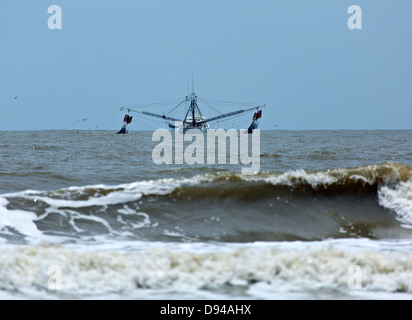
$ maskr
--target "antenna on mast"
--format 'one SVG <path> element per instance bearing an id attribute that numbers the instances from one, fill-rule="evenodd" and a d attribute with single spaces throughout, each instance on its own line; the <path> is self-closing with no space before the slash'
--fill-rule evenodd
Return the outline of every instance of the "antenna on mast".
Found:
<path id="1" fill-rule="evenodd" d="M 190 94 L 189 81 L 189 71 L 187 74 L 187 98 Z"/>
<path id="2" fill-rule="evenodd" d="M 190 92 L 189 77 L 189 71 L 187 71 L 187 94 L 185 98 L 185 115 L 187 112 L 187 104 L 189 100 Z"/>
<path id="3" fill-rule="evenodd" d="M 194 93 L 194 80 L 193 71 L 193 67 L 192 69 L 192 93 Z"/>

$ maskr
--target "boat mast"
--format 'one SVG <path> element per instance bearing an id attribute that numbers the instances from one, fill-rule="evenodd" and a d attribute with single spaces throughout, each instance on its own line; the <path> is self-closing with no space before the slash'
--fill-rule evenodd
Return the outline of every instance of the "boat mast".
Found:
<path id="1" fill-rule="evenodd" d="M 195 93 L 193 91 L 192 94 L 190 96 L 190 106 L 186 114 L 184 121 L 186 123 L 187 118 L 190 113 L 192 116 L 192 126 L 195 127 L 196 127 L 196 120 L 195 115 L 196 109 L 200 116 L 200 111 L 197 105 L 197 97 Z"/>
<path id="2" fill-rule="evenodd" d="M 195 95 L 193 91 L 191 99 L 192 111 L 192 120 L 193 128 L 195 128 L 196 121 L 195 116 Z"/>
<path id="3" fill-rule="evenodd" d="M 193 68 L 192 71 L 192 88 L 191 101 L 192 119 L 192 125 L 194 129 L 196 126 L 195 111 L 196 106 L 197 108 L 197 96 L 195 95 L 194 88 L 194 83 Z"/>

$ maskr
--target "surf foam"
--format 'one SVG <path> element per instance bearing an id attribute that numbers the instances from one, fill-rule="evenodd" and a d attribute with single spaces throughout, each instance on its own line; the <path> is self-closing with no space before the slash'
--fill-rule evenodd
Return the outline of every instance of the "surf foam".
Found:
<path id="1" fill-rule="evenodd" d="M 204 289 L 215 290 L 226 287 L 241 286 L 251 289 L 255 285 L 261 283 L 269 285 L 273 292 L 296 290 L 302 291 L 318 289 L 335 290 L 351 293 L 351 267 L 358 266 L 360 271 L 359 288 L 362 292 L 412 293 L 412 253 L 388 251 L 356 250 L 344 249 L 325 244 L 321 245 L 300 244 L 286 250 L 273 246 L 234 246 L 221 250 L 197 251 L 195 246 L 191 249 L 178 250 L 163 246 L 151 247 L 143 251 L 122 251 L 86 249 L 78 250 L 60 246 L 41 245 L 4 249 L 0 249 L 0 289 L 7 291 L 39 290 L 50 293 L 50 265 L 60 269 L 59 287 L 54 294 L 82 298 L 88 295 L 101 296 L 113 294 L 123 297 L 133 296 L 135 291 L 150 289 L 200 290 Z"/>
<path id="2" fill-rule="evenodd" d="M 30 240 L 36 239 L 41 240 L 50 240 L 50 238 L 44 235 L 41 231 L 37 229 L 36 225 L 34 222 L 37 217 L 33 212 L 26 211 L 22 210 L 11 210 L 7 209 L 8 202 L 7 199 L 0 197 L 0 231 L 7 233 L 7 229 L 12 229 L 25 236 L 29 237 Z"/>

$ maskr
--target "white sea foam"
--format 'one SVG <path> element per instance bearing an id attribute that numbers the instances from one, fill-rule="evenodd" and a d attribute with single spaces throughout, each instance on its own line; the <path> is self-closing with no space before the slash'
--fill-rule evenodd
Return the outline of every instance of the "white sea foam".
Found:
<path id="1" fill-rule="evenodd" d="M 91 195 L 88 199 L 84 200 L 66 199 L 58 199 L 51 197 L 43 192 L 34 192 L 32 191 L 23 193 L 25 198 L 32 199 L 43 202 L 54 208 L 70 207 L 71 208 L 82 208 L 94 206 L 102 206 L 120 204 L 139 200 L 143 194 L 148 194 L 152 193 L 159 194 L 170 192 L 170 188 L 165 188 L 164 185 L 147 182 L 135 182 L 137 183 L 124 184 L 116 186 L 97 185 L 81 187 L 71 187 L 65 190 L 59 190 L 60 194 L 66 191 L 68 194 L 73 193 L 83 194 L 87 189 L 95 190 L 96 195 Z M 109 190 L 108 194 L 99 194 L 98 190 L 103 191 Z M 21 194 L 17 196 L 23 196 Z"/>
<path id="2" fill-rule="evenodd" d="M 363 185 L 371 185 L 385 183 L 396 183 L 409 178 L 412 173 L 410 168 L 402 165 L 391 163 L 385 163 L 387 164 L 365 166 L 356 168 L 343 168 L 321 171 L 307 171 L 302 169 L 289 171 L 280 174 L 276 173 L 275 174 L 271 173 L 248 177 L 244 176 L 243 179 L 248 180 L 262 180 L 275 185 L 283 185 L 293 187 L 303 183 L 309 185 L 313 188 L 316 189 L 320 187 L 327 187 L 333 184 L 359 183 Z"/>
<path id="3" fill-rule="evenodd" d="M 4 248 L 0 249 L 0 289 L 5 291 L 22 292 L 38 290 L 61 296 L 80 298 L 89 296 L 100 297 L 111 295 L 119 297 L 131 297 L 139 295 L 142 290 L 172 290 L 190 292 L 203 289 L 216 290 L 226 287 L 246 287 L 246 294 L 252 295 L 256 286 L 266 285 L 265 291 L 258 290 L 266 299 L 283 292 L 307 292 L 321 290 L 343 292 L 348 295 L 357 292 L 377 292 L 392 293 L 397 292 L 412 293 L 412 252 L 408 251 L 371 250 L 367 248 L 359 248 L 351 249 L 346 246 L 336 246 L 331 243 L 298 243 L 284 246 L 280 244 L 272 245 L 268 244 L 228 245 L 222 247 L 210 245 L 198 250 L 196 245 L 185 244 L 176 249 L 176 244 L 169 247 L 165 244 L 150 244 L 145 250 L 135 251 L 104 250 L 84 247 L 80 250 L 67 247 L 43 245 Z M 60 287 L 53 293 L 48 286 L 50 277 L 49 266 L 56 266 L 61 269 Z M 352 275 L 349 271 L 352 265 L 359 266 L 360 286 L 357 290 L 350 288 L 349 283 Z"/>
<path id="4" fill-rule="evenodd" d="M 165 179 L 142 181 L 116 185 L 89 185 L 79 187 L 75 186 L 65 189 L 61 189 L 51 192 L 30 190 L 2 195 L 7 198 L 10 197 L 12 198 L 19 197 L 37 201 L 42 201 L 51 207 L 56 208 L 68 207 L 73 208 L 82 208 L 94 206 L 103 206 L 121 204 L 138 200 L 144 195 L 167 195 L 180 186 L 184 185 L 195 185 L 201 182 L 213 180 L 211 177 L 203 176 L 195 176 L 190 178 Z M 90 193 L 87 199 L 76 200 L 76 196 L 83 196 L 87 193 Z"/>
<path id="5" fill-rule="evenodd" d="M 195 184 L 199 182 L 199 179 L 208 179 L 201 176 L 188 179 L 164 179 L 145 181 L 140 181 L 112 186 L 106 185 L 93 185 L 78 187 L 74 186 L 69 188 L 52 191 L 28 190 L 14 193 L 6 194 L 0 196 L 0 230 L 3 234 L 10 233 L 10 229 L 18 232 L 26 236 L 29 241 L 49 241 L 53 243 L 59 243 L 65 239 L 61 238 L 47 236 L 40 230 L 36 227 L 36 222 L 45 219 L 51 214 L 59 214 L 67 218 L 70 225 L 78 232 L 84 231 L 76 222 L 80 220 L 101 224 L 111 234 L 118 234 L 105 219 L 97 215 L 83 214 L 77 209 L 88 208 L 93 206 L 100 207 L 104 211 L 107 206 L 112 205 L 124 204 L 137 201 L 144 195 L 163 195 L 168 194 L 184 183 L 189 184 Z M 33 201 L 37 203 L 41 202 L 46 205 L 44 212 L 38 216 L 29 209 L 25 210 L 12 209 L 6 208 L 11 200 L 21 199 Z M 151 225 L 149 214 L 132 209 L 125 205 L 117 211 L 121 215 L 126 215 L 140 216 L 142 221 L 131 223 L 130 228 L 137 229 Z M 123 224 L 121 216 L 118 221 Z"/>
<path id="6" fill-rule="evenodd" d="M 289 171 L 279 175 L 274 176 L 264 179 L 265 181 L 273 184 L 274 185 L 283 185 L 287 186 L 292 187 L 296 186 L 296 183 L 305 183 L 311 185 L 314 189 L 322 185 L 329 185 L 336 182 L 338 179 L 330 175 L 326 172 L 321 172 L 309 173 L 304 170 L 296 170 L 294 171 Z"/>
<path id="7" fill-rule="evenodd" d="M 7 199 L 0 197 L 0 231 L 5 232 L 10 228 L 16 231 L 25 236 L 29 236 L 31 241 L 32 239 L 45 240 L 51 240 L 51 238 L 44 235 L 36 226 L 34 220 L 38 217 L 33 213 L 28 211 L 18 210 L 12 210 L 7 208 L 8 203 Z"/>
<path id="8" fill-rule="evenodd" d="M 396 214 L 398 219 L 404 223 L 406 227 L 412 228 L 412 181 L 407 181 L 405 182 L 401 182 L 393 187 L 388 186 L 384 186 L 380 189 L 378 193 L 379 199 L 379 204 L 384 207 L 393 210 Z"/>

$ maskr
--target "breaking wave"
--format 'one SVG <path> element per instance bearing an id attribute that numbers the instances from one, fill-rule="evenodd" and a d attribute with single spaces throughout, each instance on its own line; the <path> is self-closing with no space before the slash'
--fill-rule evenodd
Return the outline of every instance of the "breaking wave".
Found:
<path id="1" fill-rule="evenodd" d="M 74 234 L 88 240 L 98 236 L 121 237 L 133 239 L 157 241 L 215 241 L 232 242 L 310 240 L 333 238 L 364 237 L 373 239 L 400 238 L 410 238 L 412 222 L 412 168 L 401 164 L 387 163 L 379 165 L 321 171 L 309 171 L 301 170 L 279 173 L 263 173 L 253 176 L 245 176 L 228 172 L 221 172 L 184 178 L 143 181 L 112 186 L 100 185 L 73 187 L 51 191 L 28 190 L 0 196 L 0 235 L 8 241 L 13 241 L 16 235 L 24 235 L 28 239 L 58 238 L 68 242 Z"/>

